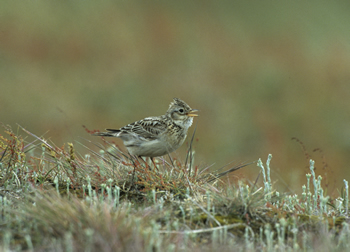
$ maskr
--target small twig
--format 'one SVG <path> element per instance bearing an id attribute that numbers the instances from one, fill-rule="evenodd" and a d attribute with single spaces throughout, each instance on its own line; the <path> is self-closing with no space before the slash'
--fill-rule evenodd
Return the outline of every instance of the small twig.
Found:
<path id="1" fill-rule="evenodd" d="M 189 156 L 190 158 L 189 174 L 189 175 L 191 174 L 192 158 L 192 145 L 194 138 L 196 130 L 198 124 L 198 120 L 194 129 L 194 132 L 193 132 L 189 147 L 186 158 L 185 163 L 185 167 L 186 167 L 188 159 Z"/>
<path id="2" fill-rule="evenodd" d="M 200 208 L 201 208 L 202 211 L 207 214 L 207 216 L 214 220 L 217 225 L 220 226 L 221 226 L 220 222 L 216 220 L 216 218 L 205 209 L 191 198 L 191 197 L 188 196 L 188 200 L 189 199 Z"/>
<path id="3" fill-rule="evenodd" d="M 171 157 L 169 153 L 168 152 L 168 156 L 173 167 L 174 167 L 174 163 L 172 158 Z"/>
<path id="4" fill-rule="evenodd" d="M 257 183 L 261 173 L 261 170 L 260 170 L 258 175 L 255 181 L 255 183 L 254 183 L 251 191 L 253 191 Z"/>
<path id="5" fill-rule="evenodd" d="M 226 228 L 227 230 L 233 228 L 243 226 L 247 227 L 248 226 L 244 223 L 235 223 L 237 224 L 233 224 L 222 226 L 205 229 L 192 230 L 184 231 L 172 231 L 162 230 L 158 231 L 159 233 L 166 234 L 193 234 L 200 233 L 211 232 L 217 230 L 225 229 Z"/>
<path id="6" fill-rule="evenodd" d="M 32 133 L 27 130 L 18 124 L 19 127 L 25 132 L 30 135 L 31 135 L 43 143 L 47 146 L 53 151 L 57 154 L 58 154 L 54 147 L 53 147 L 47 143 L 48 142 L 44 140 Z"/>
<path id="7" fill-rule="evenodd" d="M 6 147 L 6 148 L 3 153 L 0 159 L 0 163 L 4 157 L 5 154 L 9 146 L 9 143 Z"/>
<path id="8" fill-rule="evenodd" d="M 229 173 L 237 170 L 247 166 L 256 162 L 257 161 L 252 161 L 254 162 L 251 162 L 247 164 L 242 164 L 229 169 L 229 170 L 223 172 L 218 174 L 214 174 L 211 176 L 215 176 L 207 181 L 209 183 Z"/>

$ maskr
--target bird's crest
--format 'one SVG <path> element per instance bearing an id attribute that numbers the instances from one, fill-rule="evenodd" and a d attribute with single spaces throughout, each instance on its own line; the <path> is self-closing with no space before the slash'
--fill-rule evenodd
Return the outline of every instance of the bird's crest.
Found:
<path id="1" fill-rule="evenodd" d="M 169 109 L 175 106 L 179 106 L 185 108 L 187 110 L 191 110 L 191 107 L 186 103 L 180 99 L 178 98 L 173 98 L 173 101 L 170 103 L 169 108 Z"/>

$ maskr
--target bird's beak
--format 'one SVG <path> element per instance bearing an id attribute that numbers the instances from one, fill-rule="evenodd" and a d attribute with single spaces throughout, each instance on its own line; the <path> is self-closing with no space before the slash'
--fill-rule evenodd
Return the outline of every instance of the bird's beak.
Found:
<path id="1" fill-rule="evenodd" d="M 197 117 L 198 115 L 199 114 L 195 114 L 200 110 L 194 109 L 192 110 L 186 115 L 192 117 Z"/>

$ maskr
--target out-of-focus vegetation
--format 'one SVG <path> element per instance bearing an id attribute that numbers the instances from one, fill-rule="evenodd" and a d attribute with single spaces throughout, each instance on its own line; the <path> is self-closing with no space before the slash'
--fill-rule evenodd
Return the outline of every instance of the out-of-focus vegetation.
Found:
<path id="1" fill-rule="evenodd" d="M 349 180 L 350 144 L 350 26 L 349 3 L 345 1 L 277 1 L 273 3 L 261 1 L 52 1 L 39 0 L 35 1 L 2 1 L 0 9 L 0 121 L 13 127 L 18 123 L 38 135 L 44 134 L 58 144 L 75 140 L 82 141 L 78 137 L 99 141 L 85 133 L 82 124 L 92 129 L 116 128 L 150 115 L 162 115 L 173 97 L 179 97 L 200 111 L 196 136 L 199 140 L 194 145 L 197 160 L 207 164 L 215 163 L 220 166 L 232 161 L 251 161 L 273 152 L 277 169 L 271 176 L 284 188 L 297 188 L 306 183 L 305 176 L 309 160 L 305 155 L 309 154 L 316 161 L 318 173 L 327 178 L 327 188 L 330 194 L 344 178 Z M 244 174 L 256 177 L 258 170 L 255 166 L 245 169 Z M 291 137 L 296 137 L 302 142 L 308 152 L 303 151 L 300 144 Z M 177 152 L 185 152 L 184 147 Z"/>

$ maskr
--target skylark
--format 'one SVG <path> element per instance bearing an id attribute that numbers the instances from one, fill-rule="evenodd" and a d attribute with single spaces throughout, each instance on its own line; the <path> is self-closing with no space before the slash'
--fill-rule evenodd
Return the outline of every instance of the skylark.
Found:
<path id="1" fill-rule="evenodd" d="M 97 136 L 112 137 L 117 137 L 123 140 L 123 142 L 130 154 L 138 156 L 151 157 L 151 158 L 165 155 L 174 151 L 182 145 L 187 135 L 187 131 L 193 122 L 193 117 L 199 116 L 195 113 L 199 111 L 192 108 L 183 101 L 175 97 L 169 106 L 169 107 L 165 115 L 154 117 L 147 117 L 143 119 L 127 125 L 119 129 L 107 129 L 108 132 L 101 132 L 93 134 Z"/>

